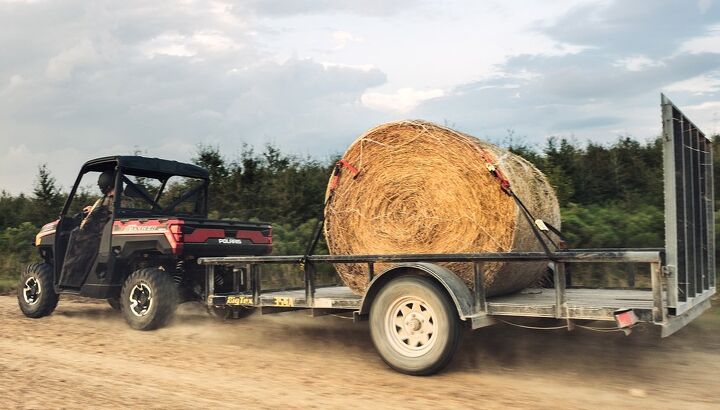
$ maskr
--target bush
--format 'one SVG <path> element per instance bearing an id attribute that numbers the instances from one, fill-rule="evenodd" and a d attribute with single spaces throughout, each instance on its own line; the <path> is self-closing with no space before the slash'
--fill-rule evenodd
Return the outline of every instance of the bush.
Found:
<path id="1" fill-rule="evenodd" d="M 10 227 L 0 231 L 0 281 L 4 283 L 3 287 L 7 287 L 8 282 L 13 283 L 16 281 L 25 266 L 36 259 L 35 249 L 33 245 L 35 236 L 39 229 L 30 222 L 25 222 L 16 227 Z"/>
<path id="2" fill-rule="evenodd" d="M 601 205 L 594 204 L 585 206 L 576 204 L 571 204 L 561 210 L 562 218 L 562 230 L 568 242 L 569 247 L 576 248 L 658 247 L 664 246 L 664 212 L 662 208 L 650 205 L 639 205 L 623 204 Z"/>

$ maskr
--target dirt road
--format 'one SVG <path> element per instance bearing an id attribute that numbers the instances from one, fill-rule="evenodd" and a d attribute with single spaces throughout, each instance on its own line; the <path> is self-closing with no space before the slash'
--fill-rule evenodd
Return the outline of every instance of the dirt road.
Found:
<path id="1" fill-rule="evenodd" d="M 621 334 L 601 334 L 584 331 L 532 331 L 501 325 L 468 334 L 450 369 L 440 375 L 424 378 L 403 376 L 388 369 L 374 352 L 366 325 L 334 317 L 309 318 L 297 312 L 265 316 L 255 315 L 237 322 L 214 323 L 197 305 L 183 305 L 171 327 L 152 332 L 130 331 L 121 316 L 100 302 L 63 299 L 53 316 L 36 320 L 23 318 L 12 296 L 0 296 L 0 408 L 111 408 L 124 407 L 147 408 L 368 408 L 603 408 L 679 408 L 688 409 L 717 408 L 720 403 L 720 309 L 716 308 L 670 339 L 657 340 L 650 330 L 641 329 L 628 338 Z"/>

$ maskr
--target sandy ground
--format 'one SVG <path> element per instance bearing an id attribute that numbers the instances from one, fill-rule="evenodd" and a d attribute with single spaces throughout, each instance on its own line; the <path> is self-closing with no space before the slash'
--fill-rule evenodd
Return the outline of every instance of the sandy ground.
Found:
<path id="1" fill-rule="evenodd" d="M 21 315 L 13 296 L 0 296 L 0 408 L 210 408 L 451 408 L 616 408 L 645 409 L 670 408 L 699 409 L 720 407 L 720 311 L 717 307 L 671 338 L 660 340 L 652 329 L 641 329 L 628 337 L 617 333 L 603 334 L 586 331 L 533 331 L 501 325 L 469 333 L 449 369 L 439 375 L 421 378 L 401 375 L 387 368 L 374 351 L 366 325 L 335 317 L 309 318 L 302 311 L 262 316 L 256 314 L 240 321 L 219 323 L 207 317 L 198 305 L 182 305 L 176 320 L 167 328 L 151 332 L 129 330 L 121 316 L 97 301 L 63 299 L 52 317 L 30 320 Z"/>

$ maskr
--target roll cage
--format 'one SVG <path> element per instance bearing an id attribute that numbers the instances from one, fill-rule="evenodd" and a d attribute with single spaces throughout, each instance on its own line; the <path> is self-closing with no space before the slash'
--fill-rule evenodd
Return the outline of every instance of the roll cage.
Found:
<path id="1" fill-rule="evenodd" d="M 89 172 L 115 172 L 115 180 L 114 187 L 116 194 L 114 200 L 115 214 L 119 217 L 178 216 L 182 215 L 206 217 L 207 213 L 207 194 L 209 182 L 209 176 L 206 170 L 197 166 L 174 161 L 136 156 L 114 156 L 99 158 L 86 162 L 81 169 L 61 213 L 61 217 L 67 215 L 70 210 L 72 201 L 77 192 L 83 176 Z M 180 186 L 181 191 L 177 196 L 167 203 L 162 203 L 161 199 L 169 192 L 168 181 L 174 177 L 181 177 L 194 179 L 195 183 L 185 187 Z M 159 189 L 152 195 L 143 184 L 132 180 L 128 177 L 135 177 L 139 179 L 155 179 L 159 184 Z M 122 197 L 139 199 L 147 208 L 128 207 L 122 201 Z M 177 211 L 178 205 L 192 201 L 192 210 Z"/>

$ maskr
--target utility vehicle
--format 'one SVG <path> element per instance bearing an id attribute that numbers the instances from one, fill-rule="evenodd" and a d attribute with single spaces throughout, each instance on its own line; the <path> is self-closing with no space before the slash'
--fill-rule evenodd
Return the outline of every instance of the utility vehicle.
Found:
<path id="1" fill-rule="evenodd" d="M 18 292 L 19 305 L 25 315 L 34 318 L 50 315 L 57 305 L 59 294 L 71 294 L 107 300 L 113 308 L 121 310 L 129 324 L 135 329 L 150 330 L 163 325 L 169 320 L 178 302 L 205 299 L 205 274 L 196 261 L 201 256 L 268 255 L 272 248 L 272 230 L 270 224 L 207 219 L 209 177 L 206 170 L 194 165 L 161 159 L 136 156 L 113 156 L 91 160 L 83 165 L 58 219 L 42 227 L 35 240 L 42 262 L 30 265 L 21 276 Z M 95 195 L 94 183 L 110 176 L 108 194 Z M 217 287 L 231 286 L 218 277 Z M 225 308 L 212 309 L 215 314 L 225 315 Z"/>

